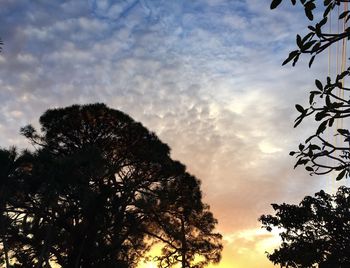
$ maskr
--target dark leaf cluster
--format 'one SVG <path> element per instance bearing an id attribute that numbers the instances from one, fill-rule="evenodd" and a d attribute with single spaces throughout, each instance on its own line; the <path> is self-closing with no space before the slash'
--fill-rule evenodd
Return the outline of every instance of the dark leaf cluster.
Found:
<path id="1" fill-rule="evenodd" d="M 296 155 L 297 160 L 295 167 L 299 165 L 305 165 L 306 169 L 312 174 L 323 175 L 335 171 L 340 171 L 337 181 L 348 175 L 349 159 L 349 153 L 350 149 L 349 144 L 350 140 L 349 131 L 346 129 L 337 128 L 335 135 L 340 141 L 336 145 L 332 139 L 327 136 L 326 129 L 334 127 L 336 124 L 339 127 L 338 121 L 349 116 L 350 116 L 350 100 L 337 94 L 340 90 L 349 91 L 347 87 L 343 86 L 342 82 L 344 77 L 349 76 L 350 72 L 349 69 L 336 76 L 335 82 L 328 77 L 324 85 L 319 80 L 315 80 L 315 84 L 316 88 L 310 92 L 309 99 L 309 105 L 306 109 L 300 105 L 296 105 L 296 109 L 301 114 L 295 119 L 295 128 L 307 117 L 313 117 L 314 121 L 318 123 L 315 133 L 306 139 L 304 143 L 299 145 L 298 150 L 290 153 L 290 155 Z"/>
<path id="2" fill-rule="evenodd" d="M 317 126 L 314 133 L 306 139 L 303 143 L 299 145 L 298 150 L 290 152 L 290 155 L 295 155 L 297 159 L 295 167 L 300 165 L 305 166 L 306 170 L 312 175 L 324 175 L 334 171 L 338 174 L 336 179 L 340 180 L 349 176 L 350 156 L 350 138 L 346 129 L 343 128 L 342 120 L 350 116 L 350 101 L 348 96 L 350 89 L 344 85 L 344 79 L 350 76 L 350 69 L 346 68 L 333 78 L 327 77 L 323 83 L 317 79 L 315 81 L 315 89 L 309 93 L 309 103 L 307 108 L 297 104 L 296 108 L 299 114 L 295 121 L 294 127 L 296 127 L 306 118 L 312 117 Z M 298 49 L 292 51 L 283 64 L 293 61 L 293 65 L 298 61 L 300 54 L 309 54 L 311 57 L 309 67 L 313 62 L 315 57 L 330 46 L 338 42 L 348 40 L 350 36 L 350 28 L 346 26 L 350 16 L 350 12 L 346 9 L 338 16 L 339 24 L 343 23 L 345 26 L 342 32 L 334 33 L 330 33 L 325 27 L 328 21 L 328 17 L 335 8 L 345 4 L 349 0 L 326 0 L 318 2 L 312 1 L 299 1 L 311 15 L 317 3 L 320 11 L 323 7 L 323 13 L 321 19 L 313 25 L 308 26 L 309 32 L 304 36 L 297 35 L 296 42 Z M 271 8 L 277 7 L 282 1 L 272 1 Z M 335 137 L 329 137 L 329 132 L 333 131 Z M 292 1 L 293 6 L 297 1 Z M 312 20 L 311 16 L 307 17 Z"/>
<path id="3" fill-rule="evenodd" d="M 305 14 L 311 22 L 314 18 L 313 11 L 317 8 L 316 4 L 321 5 L 319 2 L 323 2 L 323 9 L 324 11 L 320 20 L 314 24 L 308 26 L 308 31 L 303 37 L 297 34 L 296 39 L 297 49 L 291 52 L 287 58 L 283 63 L 284 65 L 292 61 L 293 67 L 297 62 L 301 54 L 310 54 L 309 67 L 313 64 L 315 57 L 333 44 L 338 42 L 344 39 L 348 39 L 350 35 L 350 27 L 345 27 L 340 33 L 328 33 L 330 32 L 323 27 L 327 24 L 329 14 L 338 6 L 349 0 L 326 0 L 322 1 L 308 0 L 299 0 L 300 4 L 304 6 Z M 338 19 L 346 23 L 350 18 L 350 11 L 345 11 L 340 14 Z M 276 8 L 283 0 L 273 0 L 271 3 L 271 9 Z M 292 4 L 296 5 L 296 0 L 291 0 Z"/>
<path id="4" fill-rule="evenodd" d="M 276 215 L 263 215 L 258 219 L 262 223 L 262 227 L 271 232 L 273 230 L 279 230 L 282 242 L 279 248 L 275 249 L 273 253 L 268 253 L 268 257 L 273 263 L 282 267 L 304 268 L 319 267 L 329 268 L 350 267 L 350 188 L 342 186 L 338 190 L 334 196 L 321 191 L 312 196 L 307 196 L 301 201 L 299 205 L 281 204 L 271 204 Z"/>

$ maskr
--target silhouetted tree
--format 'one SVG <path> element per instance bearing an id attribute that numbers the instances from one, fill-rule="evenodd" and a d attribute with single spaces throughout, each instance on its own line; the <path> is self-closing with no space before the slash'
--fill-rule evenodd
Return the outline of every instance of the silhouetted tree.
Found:
<path id="1" fill-rule="evenodd" d="M 30 192 L 25 187 L 24 179 L 25 175 L 30 168 L 28 165 L 28 158 L 32 158 L 29 152 L 25 151 L 19 154 L 14 147 L 8 150 L 4 149 L 0 149 L 0 229 L 0 237 L 2 244 L 3 263 L 5 263 L 5 267 L 10 267 L 10 261 L 16 256 L 16 237 L 18 236 L 16 226 L 19 221 L 24 221 L 23 217 L 26 213 L 27 208 L 22 205 L 20 209 L 17 204 L 24 204 L 26 201 L 26 194 Z"/>
<path id="2" fill-rule="evenodd" d="M 147 248 L 142 230 L 147 223 L 143 218 L 142 208 L 136 206 L 137 201 L 147 194 L 151 194 L 153 185 L 166 181 L 170 177 L 182 172 L 184 167 L 170 159 L 168 146 L 160 142 L 156 136 L 125 114 L 108 108 L 101 104 L 81 106 L 76 105 L 62 109 L 49 110 L 40 119 L 43 135 L 38 134 L 31 125 L 23 128 L 21 132 L 35 144 L 41 147 L 40 155 L 44 155 L 45 161 L 39 161 L 36 169 L 41 171 L 36 175 L 43 183 L 45 191 L 42 201 L 43 211 L 57 211 L 57 217 L 49 217 L 45 225 L 40 231 L 42 240 L 47 242 L 45 251 L 56 250 L 55 257 L 60 265 L 67 267 L 79 267 L 96 266 L 114 267 L 113 263 L 124 263 L 130 267 L 134 266 Z M 34 235 L 37 240 L 39 235 Z"/>
<path id="3" fill-rule="evenodd" d="M 0 259 L 0 265 L 5 264 L 6 268 L 11 266 L 10 265 L 9 257 L 8 236 L 6 232 L 10 226 L 10 223 L 8 218 L 6 214 L 7 214 L 6 208 L 8 204 L 11 195 L 11 191 L 14 187 L 11 187 L 11 178 L 15 171 L 16 167 L 16 163 L 17 153 L 13 147 L 12 149 L 8 150 L 3 150 L 5 149 L 0 150 L 0 167 L 1 165 L 0 174 L 0 214 L 0 237 L 2 244 L 2 251 L 3 255 Z"/>
<path id="4" fill-rule="evenodd" d="M 304 268 L 313 267 L 317 264 L 321 267 L 337 268 L 344 267 L 350 267 L 350 189 L 343 186 L 338 189 L 336 194 L 332 195 L 328 194 L 323 191 L 316 193 L 314 197 L 306 196 L 299 205 L 292 205 L 283 203 L 282 205 L 272 204 L 272 206 L 275 211 L 275 216 L 271 215 L 262 215 L 259 220 L 262 222 L 264 228 L 270 231 L 277 228 L 281 231 L 280 236 L 282 240 L 281 246 L 272 253 L 268 255 L 269 260 L 284 267 L 293 267 Z"/>
<path id="5" fill-rule="evenodd" d="M 155 258 L 161 268 L 169 267 L 181 263 L 181 268 L 186 268 L 191 267 L 196 268 L 200 268 L 210 263 L 217 263 L 220 261 L 222 248 L 221 240 L 222 236 L 214 231 L 217 221 L 209 210 L 209 206 L 202 203 L 200 187 L 200 182 L 194 177 L 186 173 L 179 178 L 168 181 L 164 188 L 159 189 L 160 202 L 150 207 L 149 215 L 154 223 L 156 230 L 162 230 L 154 235 L 163 243 L 162 255 Z"/>
<path id="6" fill-rule="evenodd" d="M 341 71 L 333 78 L 328 76 L 323 83 L 322 81 L 315 79 L 316 88 L 310 92 L 309 99 L 309 105 L 305 108 L 297 103 L 296 108 L 300 114 L 295 121 L 295 127 L 299 125 L 304 118 L 314 116 L 314 120 L 319 124 L 314 134 L 307 138 L 304 143 L 300 144 L 298 150 L 290 153 L 292 155 L 296 155 L 297 159 L 295 167 L 302 164 L 312 174 L 323 175 L 334 171 L 338 172 L 337 180 L 341 179 L 349 176 L 350 134 L 347 129 L 342 129 L 340 124 L 336 124 L 337 120 L 350 117 L 350 101 L 348 95 L 350 88 L 344 85 L 344 79 L 350 75 L 350 70 L 346 63 L 347 58 L 343 61 Z M 350 18 L 350 11 L 346 10 L 341 12 L 338 19 L 340 24 L 344 25 L 339 33 L 329 33 L 329 29 L 326 26 L 329 14 L 337 7 L 350 1 L 346 0 L 323 0 L 323 7 L 320 7 L 322 4 L 313 0 L 299 0 L 305 9 L 305 13 L 310 20 L 313 20 L 313 11 L 319 4 L 318 11 L 324 11 L 320 20 L 312 25 L 308 26 L 309 31 L 302 37 L 297 34 L 296 41 L 298 48 L 290 53 L 288 57 L 283 64 L 293 61 L 294 66 L 302 53 L 311 55 L 309 66 L 311 66 L 316 56 L 332 45 L 338 42 L 345 42 L 350 36 L 350 28 L 346 23 Z M 342 139 L 335 145 L 332 138 L 329 138 L 324 134 L 326 129 L 333 126 L 337 126 L 337 133 Z M 283 0 L 273 0 L 271 4 L 271 8 L 276 8 Z M 291 0 L 292 4 L 296 4 L 297 0 Z M 342 90 L 346 94 L 339 94 Z"/>
<path id="7" fill-rule="evenodd" d="M 41 133 L 37 132 L 32 126 L 26 126 L 21 131 L 37 148 L 36 152 L 26 157 L 26 164 L 17 180 L 23 184 L 20 188 L 21 199 L 13 205 L 10 214 L 13 220 L 6 232 L 11 239 L 10 249 L 13 254 L 13 262 L 28 267 L 50 267 L 50 261 L 54 261 L 64 267 L 135 267 L 138 261 L 150 247 L 149 239 L 156 239 L 164 230 L 154 228 L 158 219 L 149 215 L 151 207 L 164 202 L 169 210 L 178 208 L 170 199 L 165 200 L 160 190 L 171 191 L 172 184 L 185 174 L 185 168 L 182 164 L 171 159 L 169 147 L 160 141 L 157 136 L 122 112 L 111 109 L 102 104 L 93 104 L 49 110 L 40 117 Z M 200 195 L 196 201 L 202 203 Z M 217 221 L 213 220 L 212 227 Z M 186 183 L 181 187 L 187 187 Z"/>

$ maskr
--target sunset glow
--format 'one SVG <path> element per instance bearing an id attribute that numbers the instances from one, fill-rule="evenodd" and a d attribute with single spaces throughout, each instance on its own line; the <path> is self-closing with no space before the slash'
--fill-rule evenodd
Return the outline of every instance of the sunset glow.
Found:
<path id="1" fill-rule="evenodd" d="M 326 57 L 318 57 L 318 67 L 310 69 L 304 63 L 294 68 L 287 66 L 282 68 L 281 64 L 295 44 L 295 33 L 300 32 L 307 24 L 303 11 L 283 4 L 277 13 L 269 9 L 270 1 L 252 0 L 202 0 L 198 1 L 178 0 L 142 0 L 138 1 L 84 0 L 50 1 L 2 0 L 0 12 L 0 38 L 5 42 L 0 57 L 0 137 L 3 147 L 15 145 L 22 149 L 34 147 L 19 134 L 20 128 L 30 123 L 38 127 L 38 117 L 49 108 L 88 103 L 106 103 L 109 107 L 123 111 L 152 131 L 171 148 L 171 157 L 185 164 L 189 172 L 200 179 L 203 198 L 218 221 L 217 229 L 223 236 L 223 251 L 221 264 L 207 266 L 211 268 L 273 268 L 273 264 L 266 258 L 266 251 L 271 252 L 280 242 L 277 231 L 270 233 L 261 228 L 258 217 L 272 212 L 271 203 L 297 203 L 303 197 L 328 185 L 327 178 L 311 177 L 302 168 L 293 170 L 294 160 L 287 154 L 304 139 L 312 126 L 307 124 L 300 129 L 293 129 L 293 121 L 297 114 L 294 104 L 307 102 L 306 95 L 314 78 L 327 72 Z M 137 268 L 156 268 L 156 262 L 141 262 Z M 160 250 L 154 249 L 149 255 L 157 256 Z"/>
<path id="2" fill-rule="evenodd" d="M 146 262 L 148 263 L 143 263 L 138 266 L 140 268 L 157 268 L 157 264 L 153 262 Z"/>

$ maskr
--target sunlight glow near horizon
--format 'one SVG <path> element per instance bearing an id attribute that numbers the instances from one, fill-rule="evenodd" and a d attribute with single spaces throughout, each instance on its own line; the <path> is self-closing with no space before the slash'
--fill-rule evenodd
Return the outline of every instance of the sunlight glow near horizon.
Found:
<path id="1" fill-rule="evenodd" d="M 225 236 L 224 234 L 224 247 L 223 258 L 219 264 L 210 264 L 205 268 L 238 268 L 253 267 L 258 260 L 259 268 L 264 268 L 271 267 L 272 264 L 267 259 L 265 252 L 272 252 L 276 248 L 277 248 L 281 241 L 279 235 L 281 231 L 277 229 L 273 229 L 272 232 L 268 232 L 263 229 L 257 228 L 253 229 L 248 229 L 233 235 Z M 152 248 L 147 256 L 151 258 L 161 255 L 161 245 L 157 244 Z M 157 263 L 154 261 L 149 261 L 145 262 L 141 260 L 137 268 L 157 268 Z M 243 238 L 246 241 L 254 243 L 256 242 L 254 249 L 240 245 Z M 229 245 L 235 245 L 239 249 L 234 252 L 230 251 L 231 246 Z M 182 266 L 178 264 L 173 268 L 178 268 Z"/>
<path id="2" fill-rule="evenodd" d="M 157 268 L 157 264 L 153 262 L 149 262 L 145 263 L 142 263 L 142 264 L 137 267 L 139 268 Z"/>

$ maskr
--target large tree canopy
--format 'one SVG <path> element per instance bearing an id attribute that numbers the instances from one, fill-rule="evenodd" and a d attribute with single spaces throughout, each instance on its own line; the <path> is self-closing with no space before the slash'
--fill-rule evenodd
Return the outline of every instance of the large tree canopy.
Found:
<path id="1" fill-rule="evenodd" d="M 28 267 L 50 267 L 50 262 L 55 262 L 64 267 L 135 267 L 140 259 L 154 242 L 163 242 L 166 246 L 174 243 L 175 238 L 167 233 L 171 223 L 165 215 L 174 215 L 184 206 L 188 206 L 188 217 L 198 218 L 204 213 L 209 213 L 207 205 L 202 203 L 198 180 L 186 172 L 184 165 L 170 158 L 170 148 L 159 140 L 156 135 L 122 112 L 108 108 L 104 104 L 76 105 L 65 108 L 49 110 L 40 117 L 41 133 L 29 125 L 21 129 L 22 134 L 30 140 L 37 149 L 34 153 L 25 152 L 17 157 L 16 152 L 3 150 L 0 160 L 6 162 L 6 169 L 1 174 L 1 191 L 10 193 L 0 200 L 3 227 L 0 233 L 4 251 L 4 261 L 9 268 L 9 262 Z M 221 252 L 220 235 L 213 233 L 216 222 L 215 218 L 211 217 L 205 222 L 198 220 L 191 229 L 186 229 L 182 234 L 186 237 L 195 236 L 202 244 L 196 244 L 196 252 L 190 243 L 186 243 L 186 252 L 174 262 L 186 263 L 186 267 L 190 267 L 189 261 L 193 259 L 195 254 L 202 256 L 209 262 L 219 262 Z M 203 226 L 207 229 L 207 235 L 215 237 L 207 244 L 209 239 L 193 234 Z M 197 194 L 192 196 L 192 204 L 187 201 L 189 186 L 197 190 Z M 165 193 L 174 191 L 176 186 L 178 199 L 168 198 Z M 216 257 L 207 258 L 213 254 Z"/>
<path id="2" fill-rule="evenodd" d="M 331 268 L 350 267 L 350 188 L 340 187 L 335 195 L 328 194 L 323 191 L 316 193 L 314 197 L 306 196 L 299 205 L 281 204 L 271 204 L 275 211 L 275 215 L 264 215 L 260 217 L 263 227 L 270 231 L 277 228 L 281 231 L 280 236 L 282 240 L 282 245 L 267 257 L 275 264 L 279 264 L 283 267 L 307 268 L 316 267 Z"/>

